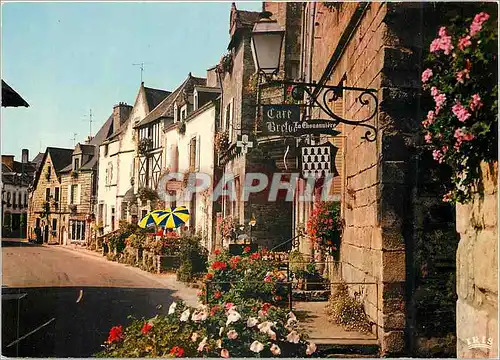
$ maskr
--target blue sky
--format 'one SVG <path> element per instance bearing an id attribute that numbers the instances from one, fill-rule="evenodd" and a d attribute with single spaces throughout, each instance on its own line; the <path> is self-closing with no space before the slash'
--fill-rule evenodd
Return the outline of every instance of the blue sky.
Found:
<path id="1" fill-rule="evenodd" d="M 145 62 L 144 82 L 146 86 L 171 90 L 180 84 L 190 71 L 197 76 L 205 76 L 207 68 L 217 63 L 225 51 L 229 40 L 229 20 L 230 2 L 213 3 L 12 3 L 2 4 L 2 78 L 28 101 L 30 108 L 2 108 L 2 154 L 13 154 L 20 158 L 21 148 L 29 148 L 31 158 L 48 146 L 73 148 L 73 134 L 77 132 L 77 141 L 83 141 L 89 134 L 88 112 L 92 109 L 94 121 L 92 127 L 93 135 L 111 113 L 113 105 L 121 101 L 133 104 L 140 84 L 140 68 L 131 64 Z M 261 2 L 237 2 L 237 9 L 261 11 Z"/>

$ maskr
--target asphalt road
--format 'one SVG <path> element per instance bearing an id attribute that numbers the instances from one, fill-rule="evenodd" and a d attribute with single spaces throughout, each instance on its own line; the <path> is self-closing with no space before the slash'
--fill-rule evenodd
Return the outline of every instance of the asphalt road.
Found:
<path id="1" fill-rule="evenodd" d="M 165 283 L 135 269 L 84 254 L 61 249 L 55 246 L 42 246 L 2 240 L 2 354 L 11 357 L 89 357 L 101 349 L 101 344 L 106 340 L 109 329 L 115 325 L 126 325 L 130 320 L 126 318 L 133 314 L 136 318 L 151 317 L 168 309 L 168 305 L 175 299 L 174 290 L 166 288 Z"/>

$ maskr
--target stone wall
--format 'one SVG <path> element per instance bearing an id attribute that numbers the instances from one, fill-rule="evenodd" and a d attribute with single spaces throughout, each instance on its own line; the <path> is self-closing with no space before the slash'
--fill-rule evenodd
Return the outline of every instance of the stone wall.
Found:
<path id="1" fill-rule="evenodd" d="M 482 175 L 482 191 L 475 194 L 471 203 L 465 205 L 457 204 L 457 231 L 460 235 L 460 240 L 457 252 L 457 352 L 457 358 L 472 358 L 483 357 L 498 358 L 498 211 L 498 187 L 497 183 L 498 173 L 498 164 L 485 164 L 481 165 Z M 468 344 L 474 341 L 475 336 L 479 342 L 491 339 L 491 349 L 468 348 Z"/>

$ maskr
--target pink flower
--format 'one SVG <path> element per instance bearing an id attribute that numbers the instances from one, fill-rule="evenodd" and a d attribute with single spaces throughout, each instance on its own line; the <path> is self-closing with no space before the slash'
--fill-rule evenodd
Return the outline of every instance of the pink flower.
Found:
<path id="1" fill-rule="evenodd" d="M 434 98 L 436 105 L 435 113 L 437 114 L 441 109 L 442 107 L 446 102 L 446 95 L 444 94 L 440 94 L 434 97 Z"/>
<path id="2" fill-rule="evenodd" d="M 458 44 L 458 48 L 463 51 L 464 49 L 472 44 L 470 40 L 471 36 L 467 35 L 459 39 Z"/>
<path id="3" fill-rule="evenodd" d="M 433 40 L 430 45 L 430 52 L 433 53 L 439 50 L 440 50 L 440 40 L 441 39 L 437 38 Z"/>
<path id="4" fill-rule="evenodd" d="M 434 86 L 432 87 L 431 88 L 431 95 L 434 97 L 438 95 L 439 94 L 439 90 Z"/>
<path id="5" fill-rule="evenodd" d="M 439 150 L 434 150 L 433 152 L 433 156 L 434 160 L 438 161 L 440 163 L 444 162 L 443 161 L 443 155 L 441 151 Z"/>
<path id="6" fill-rule="evenodd" d="M 450 54 L 452 49 L 454 48 L 452 44 L 452 40 L 451 36 L 442 36 L 440 40 L 440 49 L 443 50 L 445 55 L 449 55 Z"/>
<path id="7" fill-rule="evenodd" d="M 448 151 L 449 147 L 446 145 L 444 145 L 441 149 L 441 151 L 444 153 L 442 154 L 446 154 Z"/>
<path id="8" fill-rule="evenodd" d="M 461 128 L 457 128 L 455 131 L 455 132 L 454 136 L 457 140 L 454 147 L 455 150 L 458 150 L 463 142 L 466 141 L 470 141 L 474 139 L 476 137 L 471 133 L 467 133 Z"/>
<path id="9" fill-rule="evenodd" d="M 479 95 L 478 94 L 474 94 L 470 103 L 470 109 L 473 111 L 480 109 L 483 105 L 483 104 Z"/>
<path id="10" fill-rule="evenodd" d="M 234 330 L 229 330 L 231 331 L 227 332 L 227 337 L 232 340 L 236 339 L 238 337 L 238 333 Z"/>
<path id="11" fill-rule="evenodd" d="M 432 141 L 432 135 L 429 133 L 428 132 L 425 136 L 425 139 L 426 143 L 431 143 Z"/>
<path id="12" fill-rule="evenodd" d="M 463 106 L 458 102 L 452 107 L 452 111 L 454 114 L 459 120 L 459 121 L 464 122 L 468 119 L 469 119 L 471 115 L 464 106 Z"/>
<path id="13" fill-rule="evenodd" d="M 442 201 L 445 202 L 450 202 L 452 199 L 451 195 L 451 191 L 447 193 L 443 196 L 443 197 Z"/>
<path id="14" fill-rule="evenodd" d="M 469 71 L 468 69 L 464 69 L 464 70 L 457 72 L 456 77 L 457 81 L 461 83 L 464 83 L 464 76 L 466 79 L 470 79 Z"/>
<path id="15" fill-rule="evenodd" d="M 229 352 L 227 349 L 222 349 L 221 352 L 221 354 L 220 354 L 222 358 L 228 358 L 230 357 Z"/>
<path id="16" fill-rule="evenodd" d="M 426 128 L 430 125 L 434 123 L 435 117 L 435 112 L 431 110 L 431 111 L 428 112 L 426 120 L 422 121 L 422 125 Z"/>
<path id="17" fill-rule="evenodd" d="M 428 68 L 422 73 L 422 77 L 421 78 L 423 83 L 426 83 L 433 75 L 433 74 L 432 70 Z"/>
<path id="18" fill-rule="evenodd" d="M 446 27 L 442 26 L 442 28 L 441 26 L 438 32 L 439 37 L 442 37 L 447 36 Z"/>
<path id="19" fill-rule="evenodd" d="M 482 28 L 483 23 L 489 19 L 490 15 L 484 12 L 481 12 L 475 16 L 473 21 L 470 27 L 470 36 L 473 36 L 480 32 Z"/>

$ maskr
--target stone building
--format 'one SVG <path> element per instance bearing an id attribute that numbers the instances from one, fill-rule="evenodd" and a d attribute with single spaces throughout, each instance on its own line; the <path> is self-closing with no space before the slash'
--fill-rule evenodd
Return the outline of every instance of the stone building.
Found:
<path id="1" fill-rule="evenodd" d="M 51 243 L 62 244 L 61 228 L 66 220 L 66 207 L 61 205 L 67 202 L 66 195 L 66 191 L 63 191 L 62 185 L 61 172 L 72 160 L 73 149 L 66 149 L 62 148 L 48 147 L 45 152 L 39 168 L 36 173 L 28 206 L 28 237 L 46 243 Z"/>
<path id="2" fill-rule="evenodd" d="M 331 269 L 330 277 L 335 278 L 340 273 L 349 286 L 351 293 L 357 292 L 370 319 L 376 326 L 382 355 L 409 354 L 426 354 L 428 344 L 436 343 L 444 344 L 446 336 L 454 334 L 454 295 L 452 286 L 454 274 L 454 251 L 457 241 L 454 231 L 454 218 L 451 206 L 442 203 L 439 194 L 439 186 L 444 180 L 428 153 L 424 152 L 420 124 L 422 120 L 420 79 L 423 48 L 437 31 L 440 9 L 434 5 L 422 3 L 324 3 L 314 2 L 303 4 L 302 29 L 302 47 L 300 65 L 301 78 L 319 84 L 376 89 L 377 109 L 373 100 L 365 107 L 358 101 L 359 91 L 344 91 L 331 106 L 338 115 L 346 119 L 358 120 L 368 118 L 375 110 L 377 115 L 367 123 L 375 127 L 375 142 L 364 139 L 367 127 L 347 125 L 342 128 L 343 165 L 340 186 L 340 197 L 345 227 L 340 250 L 340 271 Z M 296 218 L 300 221 L 306 221 L 312 208 L 306 206 Z M 351 283 L 366 283 L 362 287 Z M 320 112 L 314 116 L 324 117 Z"/>
<path id="3" fill-rule="evenodd" d="M 112 114 L 109 119 L 111 123 L 108 134 L 99 147 L 99 170 L 98 195 L 97 222 L 104 233 L 116 230 L 120 220 L 137 221 L 137 211 L 134 207 L 135 196 L 134 189 L 135 159 L 137 144 L 134 126 L 147 116 L 171 92 L 145 87 L 142 82 L 133 106 L 122 103 L 114 106 Z"/>
<path id="4" fill-rule="evenodd" d="M 286 201 L 283 193 L 279 193 L 276 201 L 269 201 L 268 194 L 270 185 L 258 194 L 250 194 L 247 202 L 243 196 L 244 182 L 248 173 L 264 173 L 271 179 L 274 173 L 285 172 L 286 165 L 282 161 L 288 145 L 283 139 L 267 139 L 263 141 L 254 138 L 256 126 L 258 92 L 256 87 L 260 80 L 255 74 L 255 68 L 251 48 L 251 33 L 255 22 L 259 20 L 260 13 L 238 10 L 234 3 L 231 8 L 228 53 L 223 57 L 219 66 L 219 80 L 222 88 L 221 101 L 221 118 L 217 125 L 217 133 L 227 133 L 229 145 L 226 151 L 218 151 L 218 163 L 223 177 L 234 184 L 235 198 L 225 197 L 222 203 L 222 208 L 218 218 L 218 222 L 230 216 L 238 227 L 245 226 L 245 231 L 249 232 L 249 220 L 256 219 L 256 225 L 252 229 L 252 235 L 259 244 L 270 249 L 280 245 L 289 246 L 293 231 L 293 217 L 292 202 Z M 296 20 L 300 18 L 300 12 L 294 10 L 296 5 L 292 3 L 267 4 L 263 4 L 277 13 L 283 26 L 289 26 L 290 32 L 285 41 L 282 71 L 287 77 L 295 77 L 298 71 L 297 50 L 296 44 L 300 29 L 295 26 Z M 247 154 L 238 146 L 238 140 L 242 140 L 242 135 L 248 135 L 256 144 Z M 283 102 L 283 96 L 278 93 L 264 93 L 260 102 Z M 222 246 L 222 239 L 218 238 L 218 246 Z"/>
<path id="5" fill-rule="evenodd" d="M 37 166 L 33 161 L 28 161 L 29 154 L 27 149 L 23 149 L 21 162 L 15 161 L 13 155 L 2 155 L 2 177 L 1 181 L 2 199 L 1 209 L 2 221 L 2 237 L 18 237 L 25 238 L 27 234 L 28 191 L 29 187 L 32 183 Z"/>

